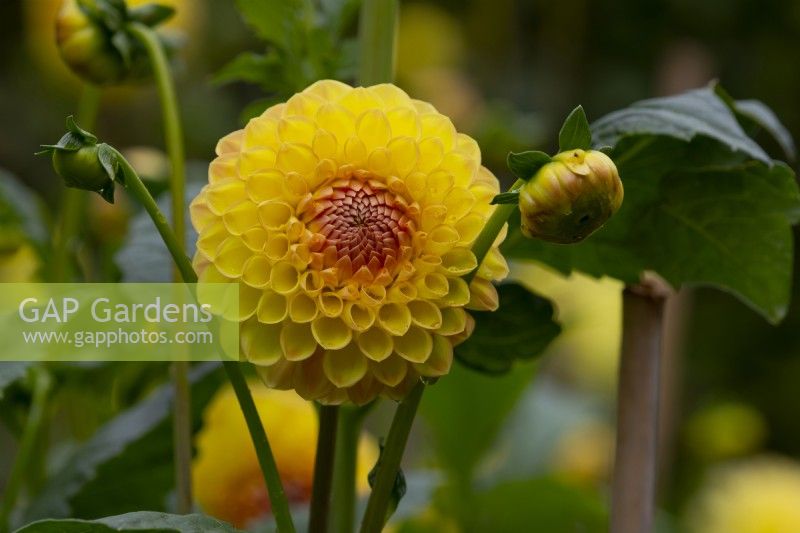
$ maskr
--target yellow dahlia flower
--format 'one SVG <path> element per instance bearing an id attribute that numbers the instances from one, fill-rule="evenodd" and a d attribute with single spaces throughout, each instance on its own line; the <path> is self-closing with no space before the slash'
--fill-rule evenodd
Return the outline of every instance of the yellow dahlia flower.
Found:
<path id="1" fill-rule="evenodd" d="M 244 528 L 269 514 L 271 508 L 266 487 L 246 424 L 233 391 L 229 386 L 217 393 L 204 412 L 204 426 L 197 436 L 197 456 L 193 465 L 193 483 L 198 503 L 206 513 L 228 522 L 239 528 Z M 318 427 L 318 418 L 313 406 L 291 392 L 269 390 L 259 383 L 251 387 L 259 416 L 267 431 L 283 485 L 291 503 L 307 503 L 311 496 Z M 370 488 L 366 477 L 378 458 L 378 448 L 373 438 L 364 435 L 359 442 L 356 477 L 358 491 L 363 494 Z"/>
<path id="2" fill-rule="evenodd" d="M 497 294 L 490 280 L 506 277 L 508 267 L 496 247 L 505 235 L 501 234 L 469 288 L 462 277 L 478 265 L 470 247 L 494 208 L 489 203 L 499 190 L 498 180 L 480 164 L 480 150 L 473 139 L 457 132 L 448 118 L 390 84 L 354 88 L 331 80 L 317 82 L 221 140 L 209 172 L 209 182 L 191 205 L 192 221 L 199 234 L 194 264 L 201 282 L 238 282 L 240 286 L 240 337 L 243 356 L 257 365 L 269 387 L 296 390 L 302 397 L 329 403 L 365 403 L 380 394 L 399 399 L 421 378 L 446 375 L 452 363 L 454 343 L 468 337 L 474 324 L 464 308 L 489 310 L 498 307 Z"/>
<path id="3" fill-rule="evenodd" d="M 739 463 L 717 471 L 712 475 L 690 512 L 689 519 L 690 531 L 701 533 L 797 533 L 800 528 L 800 464 L 791 460 L 774 457 L 763 457 Z"/>

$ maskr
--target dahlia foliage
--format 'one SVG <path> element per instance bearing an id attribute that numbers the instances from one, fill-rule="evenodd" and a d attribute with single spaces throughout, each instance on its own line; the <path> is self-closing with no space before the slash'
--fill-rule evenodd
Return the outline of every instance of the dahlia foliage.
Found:
<path id="1" fill-rule="evenodd" d="M 303 398 L 334 404 L 350 401 L 361 404 L 381 395 L 401 399 L 419 379 L 444 376 L 451 367 L 454 345 L 470 336 L 474 323 L 466 309 L 494 310 L 499 303 L 491 281 L 505 278 L 508 268 L 497 248 L 506 231 L 502 232 L 469 286 L 463 277 L 479 265 L 470 248 L 494 209 L 489 203 L 499 191 L 498 181 L 481 163 L 480 151 L 474 139 L 457 132 L 449 119 L 391 84 L 355 88 L 328 79 L 314 84 L 220 140 L 207 184 L 191 205 L 192 221 L 199 234 L 194 264 L 201 282 L 239 282 L 240 288 L 239 322 L 242 356 L 256 365 L 270 387 L 296 390 Z"/>

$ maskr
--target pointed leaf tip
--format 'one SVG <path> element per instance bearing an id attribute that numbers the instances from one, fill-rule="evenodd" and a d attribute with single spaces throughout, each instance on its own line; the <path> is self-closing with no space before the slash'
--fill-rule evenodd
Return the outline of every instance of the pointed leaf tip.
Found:
<path id="1" fill-rule="evenodd" d="M 573 149 L 582 149 L 586 150 L 591 148 L 592 138 L 590 127 L 583 107 L 579 105 L 568 115 L 563 124 L 559 133 L 559 151 L 561 152 Z"/>

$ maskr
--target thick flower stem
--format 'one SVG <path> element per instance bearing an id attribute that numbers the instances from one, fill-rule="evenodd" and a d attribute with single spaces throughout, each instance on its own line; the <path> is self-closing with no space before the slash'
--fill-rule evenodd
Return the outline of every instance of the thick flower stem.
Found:
<path id="1" fill-rule="evenodd" d="M 390 82 L 394 79 L 395 57 L 399 5 L 397 0 L 367 0 L 362 3 L 360 15 L 359 30 L 360 53 L 359 64 L 359 82 L 365 86 Z"/>
<path id="2" fill-rule="evenodd" d="M 610 531 L 614 533 L 640 533 L 652 530 L 655 486 L 656 482 L 658 407 L 662 333 L 666 292 L 659 282 L 645 282 L 639 285 L 627 287 L 623 293 L 623 334 L 619 376 L 617 406 L 617 430 L 616 453 L 612 494 L 611 524 Z"/>
<path id="3" fill-rule="evenodd" d="M 336 444 L 334 476 L 332 494 L 332 506 L 335 510 L 331 526 L 334 533 L 350 533 L 354 532 L 357 485 L 356 477 L 359 439 L 364 419 L 376 402 L 372 402 L 363 406 L 342 406 L 340 410 Z"/>
<path id="4" fill-rule="evenodd" d="M 331 491 L 333 478 L 335 453 L 337 438 L 337 429 L 339 413 L 339 407 L 324 405 L 319 407 L 319 427 L 314 470 L 313 487 L 310 505 L 310 516 L 308 528 L 309 533 L 324 533 L 328 530 L 329 514 L 331 503 Z"/>
<path id="5" fill-rule="evenodd" d="M 392 424 L 379 460 L 372 491 L 367 506 L 361 528 L 361 533 L 380 533 L 385 525 L 392 492 L 400 467 L 401 461 L 414 419 L 424 391 L 425 385 L 420 381 L 414 387 L 407 396 L 398 406 L 393 419 Z"/>
<path id="6" fill-rule="evenodd" d="M 31 371 L 33 379 L 33 397 L 31 406 L 20 442 L 19 449 L 7 482 L 0 508 L 0 533 L 7 533 L 10 529 L 10 520 L 13 509 L 23 484 L 30 471 L 42 430 L 48 396 L 51 388 L 51 377 L 43 367 L 32 367 Z"/>
<path id="7" fill-rule="evenodd" d="M 53 252 L 52 273 L 53 280 L 57 282 L 63 282 L 71 280 L 72 274 L 72 263 L 71 250 L 74 240 L 79 233 L 86 199 L 85 191 L 73 188 L 66 188 L 63 192 L 62 202 L 59 217 L 58 229 L 55 235 Z M 77 119 L 82 126 L 89 130 L 94 129 L 100 103 L 101 90 L 94 86 L 86 84 L 83 88 L 80 100 L 78 104 Z"/>
<path id="8" fill-rule="evenodd" d="M 287 499 L 270 445 L 242 371 L 239 367 L 240 363 L 225 361 L 223 364 L 238 400 L 256 450 L 257 457 L 265 479 L 273 514 L 280 533 L 294 533 L 295 531 Z"/>
<path id="9" fill-rule="evenodd" d="M 239 363 L 223 361 L 224 368 L 232 385 L 249 430 L 267 487 L 271 505 L 280 533 L 294 533 L 295 529 L 285 492 L 283 488 L 271 448 Z M 121 155 L 115 151 L 125 177 L 125 186 L 132 196 L 139 200 L 153 221 L 162 239 L 167 247 L 180 274 L 185 283 L 197 283 L 197 277 L 189 259 L 185 254 L 175 234 L 170 227 L 165 217 L 135 171 Z"/>
<path id="10" fill-rule="evenodd" d="M 175 234 L 179 236 L 178 246 L 183 250 L 183 237 L 185 233 L 184 207 L 185 185 L 185 159 L 182 128 L 175 90 L 167 59 L 160 41 L 155 32 L 143 24 L 131 23 L 130 30 L 146 48 L 154 74 L 161 103 L 166 147 L 171 166 L 172 224 Z M 175 387 L 174 424 L 175 462 L 176 462 L 177 512 L 184 514 L 192 511 L 191 468 L 191 418 L 190 414 L 191 392 L 188 381 L 189 364 L 185 361 L 175 361 L 172 366 L 172 375 Z"/>

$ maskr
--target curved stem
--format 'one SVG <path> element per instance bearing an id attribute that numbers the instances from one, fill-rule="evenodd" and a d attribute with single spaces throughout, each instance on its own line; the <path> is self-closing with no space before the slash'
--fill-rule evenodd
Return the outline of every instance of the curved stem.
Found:
<path id="1" fill-rule="evenodd" d="M 146 49 L 152 66 L 161 104 L 166 147 L 171 166 L 172 227 L 179 239 L 178 244 L 182 250 L 185 231 L 184 200 L 185 194 L 185 158 L 181 120 L 173 82 L 166 56 L 157 34 L 151 28 L 139 23 L 131 23 L 130 27 L 131 33 L 139 39 Z M 174 361 L 171 371 L 175 387 L 174 424 L 174 436 L 177 497 L 177 512 L 184 514 L 192 511 L 191 466 L 192 453 L 191 446 L 191 391 L 188 378 L 189 366 L 188 361 Z"/>
<path id="2" fill-rule="evenodd" d="M 27 421 L 24 428 L 17 455 L 9 477 L 0 507 L 0 533 L 6 533 L 10 528 L 9 519 L 25 479 L 29 472 L 41 431 L 45 413 L 47 400 L 51 386 L 51 378 L 44 368 L 38 367 L 32 367 L 33 385 L 33 398 Z"/>
<path id="3" fill-rule="evenodd" d="M 424 391 L 425 385 L 420 381 L 414 387 L 403 401 L 399 404 L 394 416 L 378 465 L 372 491 L 367 506 L 361 528 L 361 533 L 380 533 L 385 525 L 392 491 L 398 475 L 401 461 L 414 419 Z"/>
<path id="4" fill-rule="evenodd" d="M 340 410 L 336 444 L 334 473 L 332 493 L 332 506 L 335 511 L 331 525 L 334 533 L 350 533 L 354 532 L 357 486 L 356 477 L 359 439 L 364 418 L 376 402 L 372 402 L 363 406 L 342 406 Z"/>
<path id="5" fill-rule="evenodd" d="M 72 270 L 71 248 L 74 240 L 79 233 L 84 210 L 86 196 L 85 191 L 72 188 L 64 188 L 63 193 L 58 228 L 54 238 L 52 271 L 53 281 L 62 282 L 71 280 Z M 86 84 L 83 89 L 78 105 L 77 118 L 80 125 L 88 130 L 93 130 L 99 109 L 101 92 L 99 88 Z"/>
<path id="6" fill-rule="evenodd" d="M 328 528 L 335 453 L 337 438 L 337 427 L 340 407 L 324 405 L 319 407 L 319 428 L 314 471 L 312 495 L 310 505 L 310 516 L 308 528 L 309 533 L 325 533 Z"/>
<path id="7" fill-rule="evenodd" d="M 282 485 L 273 454 L 239 363 L 223 360 L 223 365 L 236 395 L 242 412 L 245 418 L 267 487 L 272 508 L 280 533 L 294 533 L 294 527 L 287 499 Z M 165 217 L 131 165 L 115 150 L 118 161 L 125 175 L 125 186 L 134 197 L 141 202 L 155 224 L 177 267 L 185 283 L 197 283 L 197 276 L 189 259 L 183 251 Z"/>
<path id="8" fill-rule="evenodd" d="M 482 263 L 500 232 L 513 212 L 518 208 L 517 204 L 500 204 L 496 208 L 483 228 L 473 244 L 472 251 L 477 258 L 477 267 L 463 278 L 470 283 L 477 273 Z M 516 191 L 524 185 L 525 181 L 520 179 L 515 182 L 509 189 L 509 192 Z"/>

